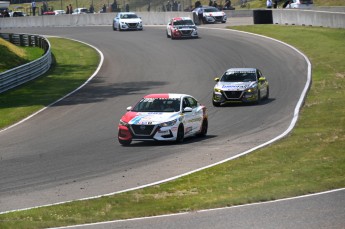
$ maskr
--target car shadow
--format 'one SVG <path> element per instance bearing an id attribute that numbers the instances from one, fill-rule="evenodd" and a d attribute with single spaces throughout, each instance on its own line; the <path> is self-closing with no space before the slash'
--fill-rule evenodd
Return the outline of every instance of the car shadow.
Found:
<path id="1" fill-rule="evenodd" d="M 251 103 L 245 103 L 241 102 L 235 103 L 236 102 L 232 103 L 227 103 L 223 104 L 218 108 L 225 107 L 244 107 L 251 106 L 249 107 L 256 106 L 262 106 L 270 103 L 276 100 L 275 98 L 267 98 L 269 99 L 261 100 L 259 104 Z"/>
<path id="2" fill-rule="evenodd" d="M 194 143 L 196 143 L 209 140 L 217 137 L 217 135 L 207 135 L 203 137 L 194 136 L 183 139 L 185 140 L 181 143 L 177 143 L 172 141 L 133 141 L 130 145 L 124 146 L 122 147 L 154 147 L 167 146 L 182 145 L 186 145 Z"/>

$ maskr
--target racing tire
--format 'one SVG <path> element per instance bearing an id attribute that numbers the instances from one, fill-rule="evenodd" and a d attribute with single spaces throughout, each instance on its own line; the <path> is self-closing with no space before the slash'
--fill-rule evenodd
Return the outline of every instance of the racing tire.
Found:
<path id="1" fill-rule="evenodd" d="M 257 99 L 257 101 L 253 102 L 257 105 L 260 103 L 261 99 L 260 90 L 258 90 Z"/>
<path id="2" fill-rule="evenodd" d="M 113 27 L 113 31 L 117 30 L 115 24 L 113 22 L 113 26 L 111 27 Z"/>
<path id="3" fill-rule="evenodd" d="M 178 143 L 182 143 L 184 139 L 184 127 L 181 123 L 181 125 L 179 125 L 177 133 L 177 136 L 175 142 Z"/>
<path id="4" fill-rule="evenodd" d="M 199 134 L 197 135 L 200 137 L 205 137 L 207 135 L 208 127 L 208 120 L 206 117 L 203 121 L 201 128 L 201 130 Z"/>
<path id="5" fill-rule="evenodd" d="M 170 38 L 171 36 L 170 37 L 167 31 L 166 34 L 167 38 Z"/>
<path id="6" fill-rule="evenodd" d="M 213 106 L 218 107 L 222 106 L 221 105 L 221 103 L 219 102 L 215 102 L 213 99 L 212 102 Z"/>
<path id="7" fill-rule="evenodd" d="M 265 97 L 265 100 L 268 100 L 269 98 L 269 87 L 267 87 L 267 93 Z"/>
<path id="8" fill-rule="evenodd" d="M 132 140 L 124 140 L 118 139 L 119 143 L 124 146 L 127 146 L 131 144 Z"/>
<path id="9" fill-rule="evenodd" d="M 120 23 L 118 26 L 118 31 L 122 31 L 120 27 Z"/>

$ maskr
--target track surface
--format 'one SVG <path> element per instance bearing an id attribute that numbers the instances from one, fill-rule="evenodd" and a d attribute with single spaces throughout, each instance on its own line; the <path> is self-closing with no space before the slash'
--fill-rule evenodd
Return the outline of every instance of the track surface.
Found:
<path id="1" fill-rule="evenodd" d="M 232 31 L 200 29 L 201 38 L 194 40 L 167 40 L 164 27 L 147 27 L 141 32 L 113 32 L 110 27 L 75 27 L 71 28 L 29 28 L 1 30 L 3 32 L 32 33 L 48 35 L 56 35 L 81 40 L 97 47 L 104 55 L 105 61 L 98 75 L 85 87 L 71 96 L 20 125 L 0 133 L 0 212 L 53 203 L 109 193 L 150 183 L 177 175 L 214 163 L 242 152 L 269 140 L 286 130 L 291 120 L 294 109 L 306 82 L 307 72 L 307 65 L 304 59 L 292 49 L 274 41 Z M 173 92 L 192 94 L 209 108 L 209 136 L 203 139 L 193 138 L 180 145 L 135 142 L 129 147 L 121 147 L 116 139 L 117 124 L 126 107 L 134 103 L 146 93 Z M 211 104 L 211 97 L 214 84 L 213 77 L 221 75 L 229 67 L 258 67 L 268 79 L 270 84 L 270 99 L 256 106 L 231 106 L 215 108 Z"/>

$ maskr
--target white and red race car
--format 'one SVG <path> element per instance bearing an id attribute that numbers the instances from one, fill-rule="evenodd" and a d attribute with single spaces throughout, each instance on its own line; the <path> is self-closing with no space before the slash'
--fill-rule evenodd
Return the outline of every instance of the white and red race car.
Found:
<path id="1" fill-rule="evenodd" d="M 198 38 L 198 33 L 197 28 L 192 19 L 188 17 L 175 17 L 170 20 L 167 25 L 166 29 L 166 33 L 167 37 L 172 39 L 183 38 Z"/>
<path id="2" fill-rule="evenodd" d="M 118 142 L 123 145 L 128 145 L 133 141 L 166 141 L 183 142 L 184 138 L 195 135 L 204 136 L 207 134 L 208 124 L 207 108 L 202 105 L 192 96 L 184 94 L 174 94 L 150 94 L 145 96 L 133 107 L 128 107 L 126 112 L 120 120 L 118 127 Z"/>

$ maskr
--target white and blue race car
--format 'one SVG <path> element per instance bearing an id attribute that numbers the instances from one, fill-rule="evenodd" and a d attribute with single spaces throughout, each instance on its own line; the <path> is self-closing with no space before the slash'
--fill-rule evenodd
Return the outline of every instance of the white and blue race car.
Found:
<path id="1" fill-rule="evenodd" d="M 222 104 L 236 102 L 244 102 L 259 103 L 261 99 L 268 99 L 269 95 L 269 85 L 267 79 L 262 75 L 261 71 L 255 68 L 230 68 L 219 78 L 215 78 L 216 84 L 213 91 L 212 102 L 214 106 L 219 106 Z"/>
<path id="2" fill-rule="evenodd" d="M 124 30 L 143 30 L 143 23 L 141 18 L 136 14 L 132 12 L 121 12 L 117 14 L 113 20 L 113 25 L 112 23 L 113 30 L 123 31 Z"/>
<path id="3" fill-rule="evenodd" d="M 118 127 L 118 140 L 121 145 L 128 145 L 133 141 L 169 141 L 182 142 L 187 137 L 196 135 L 203 136 L 207 135 L 208 123 L 208 119 L 206 107 L 202 105 L 192 96 L 184 94 L 175 94 L 167 93 L 165 94 L 150 94 L 145 96 L 133 107 L 128 107 L 126 112 L 120 120 Z"/>

